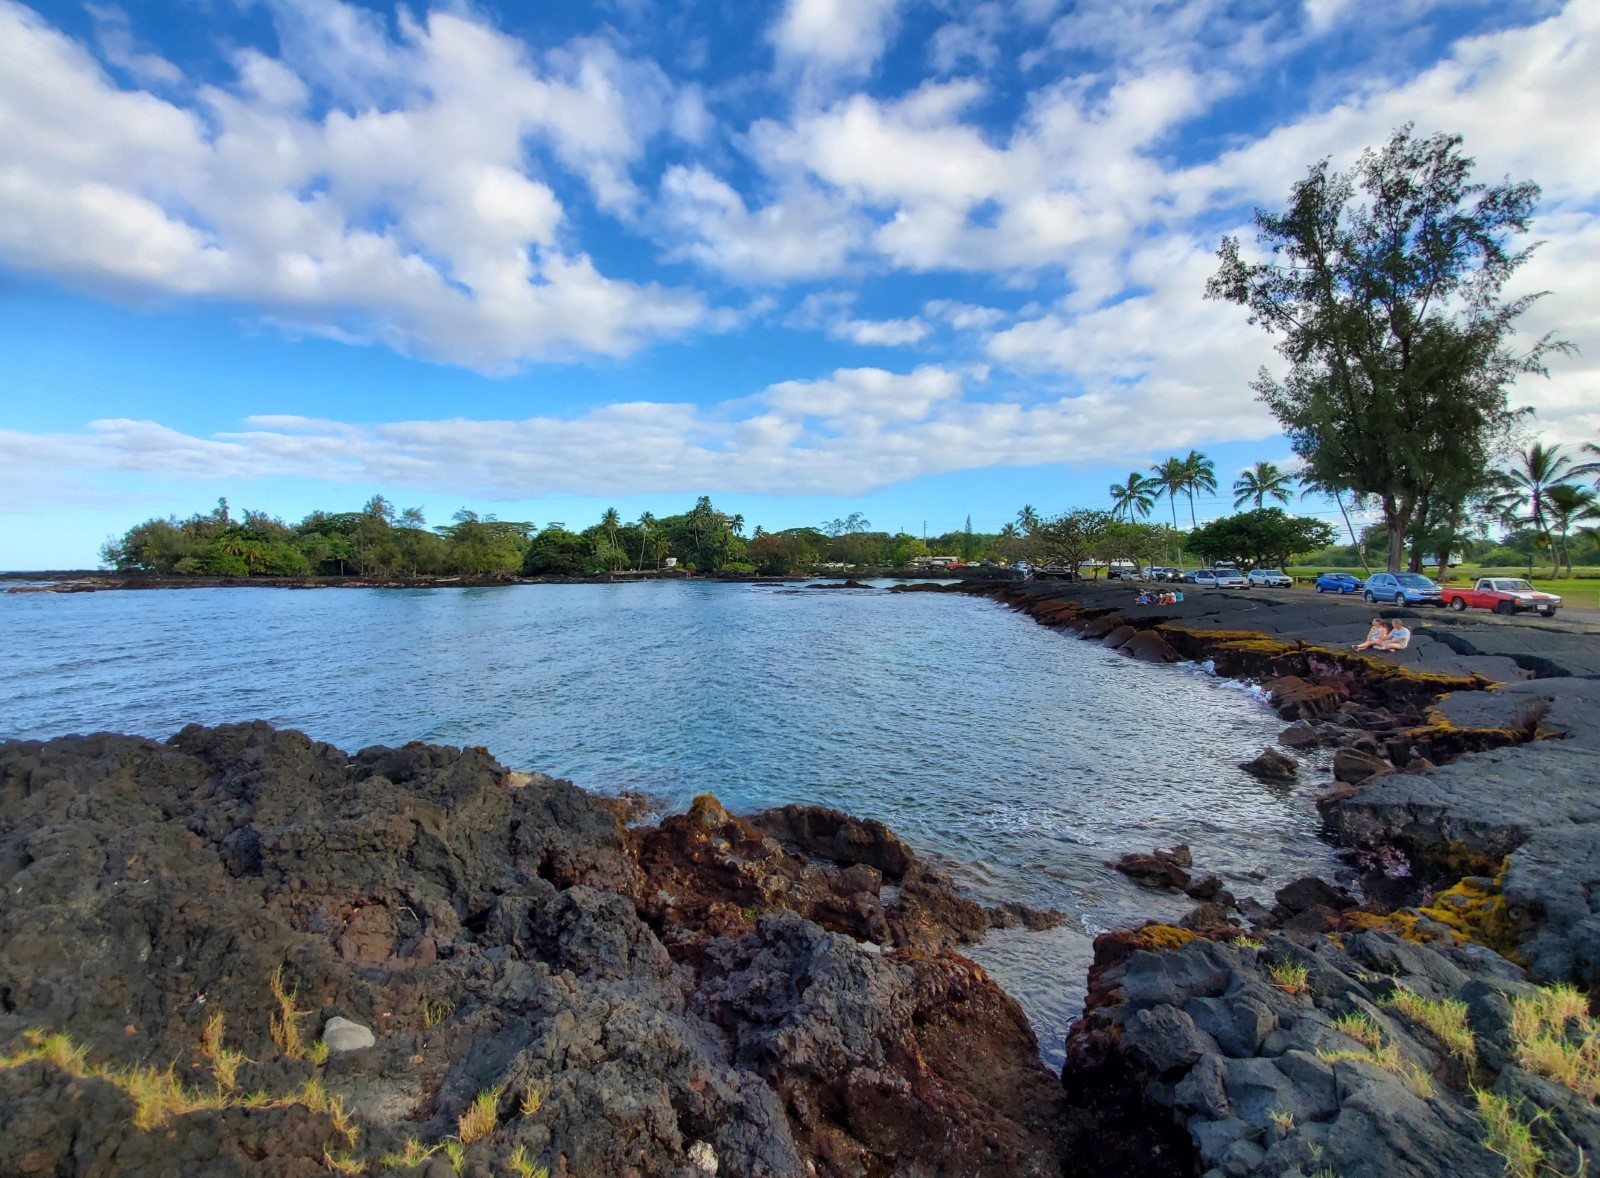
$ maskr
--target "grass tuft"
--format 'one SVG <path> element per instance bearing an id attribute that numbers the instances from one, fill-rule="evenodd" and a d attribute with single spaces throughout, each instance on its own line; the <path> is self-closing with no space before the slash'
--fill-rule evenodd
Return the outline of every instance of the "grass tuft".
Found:
<path id="1" fill-rule="evenodd" d="M 1292 1111 L 1278 1106 L 1268 1111 L 1267 1116 L 1270 1122 L 1282 1133 L 1286 1135 L 1293 1131 L 1295 1124 L 1294 1116 Z"/>
<path id="2" fill-rule="evenodd" d="M 1589 1099 L 1600 1099 L 1600 1025 L 1588 1012 L 1587 1000 L 1581 991 L 1570 985 L 1558 984 L 1512 999 L 1512 1039 L 1515 1057 L 1520 1065 L 1556 1082 Z"/>
<path id="3" fill-rule="evenodd" d="M 463 1145 L 472 1143 L 486 1136 L 494 1130 L 497 1124 L 497 1114 L 499 1101 L 504 1091 L 504 1084 L 480 1092 L 469 1107 L 458 1119 L 458 1138 Z"/>
<path id="4" fill-rule="evenodd" d="M 455 1007 L 454 1001 L 446 997 L 435 1001 L 431 1000 L 425 1001 L 423 1007 L 424 1027 L 430 1029 L 442 1023 L 454 1013 Z"/>
<path id="5" fill-rule="evenodd" d="M 519 1103 L 519 1110 L 522 1116 L 533 1116 L 542 1107 L 544 1096 L 538 1087 L 530 1085 L 524 1090 Z"/>
<path id="6" fill-rule="evenodd" d="M 1504 1158 L 1506 1178 L 1536 1178 L 1544 1159 L 1544 1151 L 1533 1138 L 1531 1124 L 1520 1119 L 1519 1108 L 1503 1097 L 1480 1089 L 1475 1091 L 1479 1116 L 1485 1127 L 1484 1147 Z"/>
<path id="7" fill-rule="evenodd" d="M 1304 992 L 1309 988 L 1309 970 L 1305 965 L 1286 961 L 1277 961 L 1269 964 L 1267 968 L 1269 974 L 1278 988 L 1289 994 L 1294 995 Z"/>
<path id="8" fill-rule="evenodd" d="M 508 1159 L 508 1163 L 517 1178 L 549 1178 L 548 1167 L 537 1167 L 529 1157 L 524 1146 L 518 1145 Z"/>
<path id="9" fill-rule="evenodd" d="M 306 1049 L 305 1059 L 317 1068 L 325 1065 L 330 1055 L 331 1049 L 324 1039 L 319 1038 Z"/>
<path id="10" fill-rule="evenodd" d="M 1464 1002 L 1452 999 L 1429 1000 L 1407 989 L 1397 987 L 1380 1003 L 1393 1009 L 1410 1021 L 1424 1028 L 1452 1055 L 1471 1065 L 1476 1059 L 1476 1041 L 1467 1023 L 1467 1007 Z"/>
<path id="11" fill-rule="evenodd" d="M 1385 1042 L 1382 1030 L 1371 1017 L 1363 1013 L 1350 1013 L 1340 1016 L 1333 1021 L 1334 1029 L 1370 1049 L 1379 1047 Z"/>
<path id="12" fill-rule="evenodd" d="M 283 970 L 281 964 L 272 974 L 269 984 L 272 995 L 278 1007 L 278 1013 L 271 1016 L 269 1029 L 273 1040 L 282 1054 L 292 1060 L 299 1060 L 305 1056 L 305 1047 L 297 1020 L 310 1012 L 296 1009 L 297 991 L 284 983 Z"/>
<path id="13" fill-rule="evenodd" d="M 225 1017 L 223 1009 L 217 1007 L 211 1012 L 202 1031 L 200 1046 L 201 1054 L 210 1064 L 219 1088 L 230 1091 L 236 1088 L 238 1068 L 247 1060 L 242 1052 L 227 1047 L 224 1041 Z"/>
<path id="14" fill-rule="evenodd" d="M 346 1175 L 356 1175 L 364 1173 L 367 1167 L 366 1163 L 351 1153 L 332 1154 L 325 1150 L 323 1156 L 323 1161 L 326 1168 L 335 1173 Z"/>
<path id="15" fill-rule="evenodd" d="M 459 1173 L 464 1163 L 465 1151 L 463 1144 L 459 1141 L 451 1140 L 443 1143 L 443 1149 L 447 1159 L 454 1172 Z"/>
<path id="16" fill-rule="evenodd" d="M 388 1152 L 380 1159 L 381 1165 L 388 1169 L 416 1167 L 440 1150 L 440 1145 L 425 1147 L 414 1137 L 407 1137 L 402 1150 Z"/>

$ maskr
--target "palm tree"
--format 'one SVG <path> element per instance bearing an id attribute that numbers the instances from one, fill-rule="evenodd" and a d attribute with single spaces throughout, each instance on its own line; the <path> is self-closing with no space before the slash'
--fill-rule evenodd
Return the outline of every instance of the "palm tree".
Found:
<path id="1" fill-rule="evenodd" d="M 638 567 L 642 570 L 643 563 L 645 558 L 645 550 L 652 526 L 656 521 L 652 513 L 646 511 L 641 513 L 637 523 L 641 533 L 640 557 Z"/>
<path id="2" fill-rule="evenodd" d="M 1030 535 L 1040 527 L 1042 520 L 1032 505 L 1025 505 L 1017 514 L 1016 522 L 1023 535 Z"/>
<path id="3" fill-rule="evenodd" d="M 1569 474 L 1580 477 L 1600 476 L 1600 461 L 1589 461 L 1572 468 Z M 1597 459 L 1600 459 L 1600 444 L 1590 442 L 1584 444 L 1583 451 Z M 1600 477 L 1596 477 L 1596 485 L 1600 487 Z"/>
<path id="4" fill-rule="evenodd" d="M 1253 500 L 1257 509 L 1263 508 L 1266 499 L 1275 499 L 1284 505 L 1289 502 L 1288 488 L 1296 481 L 1270 461 L 1258 461 L 1253 468 L 1245 470 L 1233 485 L 1235 510 L 1241 507 L 1247 502 Z"/>
<path id="5" fill-rule="evenodd" d="M 1108 490 L 1113 502 L 1113 516 L 1125 514 L 1131 523 L 1136 515 L 1148 518 L 1158 493 L 1154 481 L 1135 471 L 1130 473 L 1125 484 L 1112 484 Z"/>
<path id="6" fill-rule="evenodd" d="M 1569 576 L 1573 575 L 1569 547 L 1569 534 L 1573 526 L 1600 519 L 1600 496 L 1593 490 L 1559 482 L 1548 488 L 1544 495 L 1551 530 L 1559 535 L 1559 547 L 1552 545 L 1552 577 L 1556 576 L 1563 562 Z"/>
<path id="7" fill-rule="evenodd" d="M 1518 454 L 1518 464 L 1501 473 L 1502 491 L 1488 502 L 1508 523 L 1530 523 L 1538 535 L 1548 539 L 1549 531 L 1545 518 L 1546 494 L 1553 486 L 1564 483 L 1569 474 L 1570 458 L 1560 454 L 1560 446 L 1546 447 L 1537 442 Z M 1515 514 L 1520 509 L 1526 509 L 1528 514 L 1520 519 Z"/>
<path id="8" fill-rule="evenodd" d="M 1193 529 L 1198 527 L 1195 511 L 1195 495 L 1200 492 L 1214 493 L 1217 488 L 1214 463 L 1206 456 L 1192 449 L 1183 461 L 1185 475 L 1184 488 L 1188 495 L 1191 508 L 1191 524 Z"/>
<path id="9" fill-rule="evenodd" d="M 1158 495 L 1164 493 L 1169 500 L 1172 513 L 1173 527 L 1176 532 L 1178 525 L 1176 515 L 1176 497 L 1188 487 L 1188 473 L 1184 460 L 1173 456 L 1151 467 L 1154 477 L 1152 481 L 1159 486 Z"/>

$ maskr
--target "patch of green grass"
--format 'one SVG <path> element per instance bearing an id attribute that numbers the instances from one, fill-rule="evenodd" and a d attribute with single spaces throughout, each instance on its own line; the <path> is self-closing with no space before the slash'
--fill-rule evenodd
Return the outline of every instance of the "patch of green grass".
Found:
<path id="1" fill-rule="evenodd" d="M 1349 1013 L 1338 1017 L 1333 1022 L 1334 1029 L 1358 1042 L 1370 1050 L 1382 1046 L 1384 1039 L 1383 1031 L 1371 1017 L 1363 1013 Z"/>
<path id="2" fill-rule="evenodd" d="M 1533 1138 L 1531 1124 L 1520 1119 L 1519 1108 L 1500 1096 L 1481 1089 L 1474 1092 L 1485 1135 L 1481 1144 L 1504 1159 L 1507 1178 L 1536 1178 L 1544 1159 L 1544 1151 Z"/>
<path id="3" fill-rule="evenodd" d="M 1535 994 L 1512 998 L 1512 1037 L 1515 1059 L 1526 1069 L 1547 1077 L 1592 1100 L 1600 1098 L 1600 1025 L 1589 1015 L 1587 1000 L 1582 992 L 1569 985 L 1559 984 L 1539 989 Z"/>
<path id="4" fill-rule="evenodd" d="M 497 1124 L 499 1101 L 504 1091 L 504 1085 L 481 1091 L 458 1119 L 458 1138 L 463 1145 L 479 1140 L 493 1131 Z"/>
<path id="5" fill-rule="evenodd" d="M 1390 1007 L 1413 1023 L 1425 1028 L 1450 1054 L 1468 1064 L 1476 1060 L 1476 1041 L 1467 1023 L 1467 1007 L 1465 1003 L 1454 999 L 1430 1000 L 1403 988 L 1398 987 L 1382 1000 L 1381 1004 Z"/>
<path id="6" fill-rule="evenodd" d="M 1304 992 L 1309 988 L 1309 970 L 1305 965 L 1287 961 L 1276 961 L 1267 965 L 1267 971 L 1278 988 L 1289 994 L 1294 995 Z"/>
<path id="7" fill-rule="evenodd" d="M 286 983 L 283 976 L 283 968 L 281 964 L 272 974 L 268 984 L 279 1012 L 271 1016 L 269 1029 L 273 1040 L 283 1055 L 292 1060 L 298 1060 L 304 1057 L 306 1048 L 299 1028 L 299 1019 L 310 1012 L 296 1009 L 297 990 L 291 985 Z"/>
<path id="8" fill-rule="evenodd" d="M 425 1001 L 423 1007 L 424 1027 L 430 1029 L 442 1023 L 454 1013 L 455 1007 L 453 1000 L 446 998 Z"/>
<path id="9" fill-rule="evenodd" d="M 548 1168 L 540 1166 L 536 1167 L 527 1152 L 524 1146 L 518 1145 L 508 1159 L 508 1163 L 517 1178 L 549 1178 Z"/>
<path id="10" fill-rule="evenodd" d="M 387 1152 L 380 1160 L 381 1165 L 390 1169 L 415 1167 L 425 1161 L 440 1149 L 439 1145 L 424 1147 L 415 1137 L 408 1137 L 405 1141 L 403 1150 Z"/>

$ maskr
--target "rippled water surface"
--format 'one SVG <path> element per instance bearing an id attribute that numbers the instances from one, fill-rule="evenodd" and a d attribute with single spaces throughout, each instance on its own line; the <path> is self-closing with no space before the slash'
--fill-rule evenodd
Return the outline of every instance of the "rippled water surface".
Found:
<path id="1" fill-rule="evenodd" d="M 0 596 L 0 736 L 37 738 L 103 729 L 166 737 L 184 725 L 263 718 L 348 748 L 412 740 L 488 746 L 507 766 L 551 772 L 597 790 L 644 789 L 677 805 L 708 789 L 737 810 L 801 800 L 879 818 L 952 869 L 982 899 L 1010 898 L 1069 911 L 1082 929 L 997 934 L 973 953 L 1024 1003 L 1052 1060 L 1080 1001 L 1092 932 L 1151 916 L 1176 917 L 1185 904 L 1135 888 L 1104 864 L 1110 856 L 1186 840 L 1199 870 L 1217 872 L 1237 892 L 1264 896 L 1289 878 L 1334 867 L 1307 790 L 1266 787 L 1238 771 L 1282 726 L 1250 691 L 1189 668 L 1156 668 L 1053 632 L 984 598 L 662 582 L 639 584 L 410 591 L 225 589 Z"/>

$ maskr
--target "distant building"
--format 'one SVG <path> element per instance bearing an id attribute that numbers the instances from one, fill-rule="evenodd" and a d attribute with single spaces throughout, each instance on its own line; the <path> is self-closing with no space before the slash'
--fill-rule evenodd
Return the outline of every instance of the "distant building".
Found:
<path id="1" fill-rule="evenodd" d="M 676 568 L 678 561 L 675 556 L 666 556 L 664 562 L 664 566 L 667 568 Z"/>

